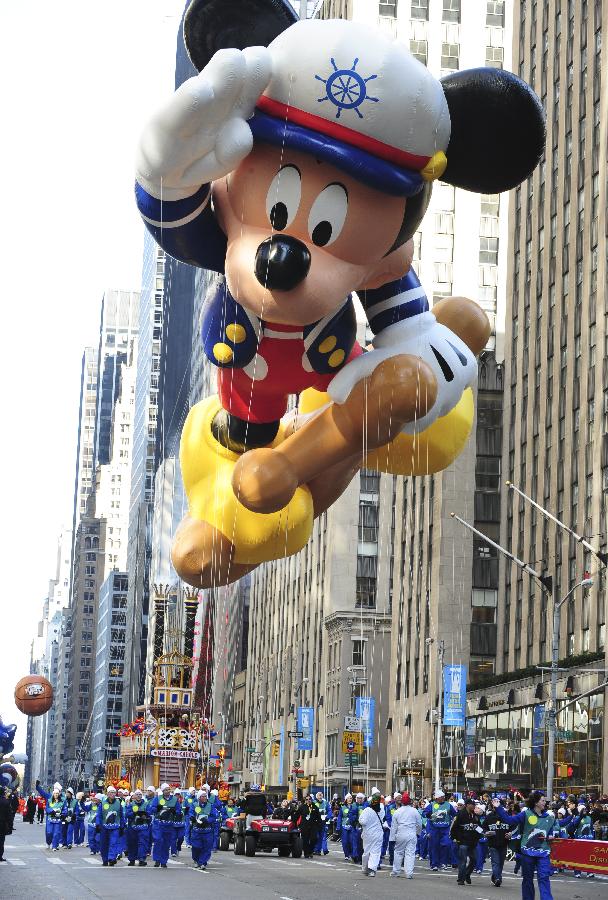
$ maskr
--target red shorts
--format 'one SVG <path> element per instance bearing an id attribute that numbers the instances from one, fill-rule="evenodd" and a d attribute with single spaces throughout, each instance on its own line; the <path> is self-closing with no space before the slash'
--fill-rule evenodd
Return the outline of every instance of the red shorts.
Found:
<path id="1" fill-rule="evenodd" d="M 283 325 L 276 325 L 268 323 L 266 327 L 256 355 L 250 364 L 244 369 L 223 368 L 218 370 L 218 391 L 223 408 L 236 417 L 256 424 L 271 423 L 280 420 L 287 410 L 289 395 L 298 394 L 310 387 L 324 393 L 336 373 L 321 374 L 305 369 L 303 362 L 305 348 L 301 329 Z M 362 354 L 362 349 L 356 342 L 346 362 Z"/>

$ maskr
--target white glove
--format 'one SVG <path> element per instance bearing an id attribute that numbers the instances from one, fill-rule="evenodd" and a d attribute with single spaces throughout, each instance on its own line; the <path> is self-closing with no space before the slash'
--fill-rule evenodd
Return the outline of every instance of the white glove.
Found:
<path id="1" fill-rule="evenodd" d="M 327 392 L 336 403 L 343 404 L 357 383 L 370 375 L 381 362 L 392 357 L 403 354 L 419 357 L 430 366 L 437 380 L 437 399 L 425 416 L 405 425 L 401 431 L 410 434 L 422 432 L 438 418 L 445 415 L 453 409 L 459 401 L 465 388 L 474 383 L 477 375 L 477 359 L 465 343 L 447 327 L 437 322 L 432 312 L 426 312 L 390 326 L 378 334 L 373 341 L 374 349 L 352 360 L 333 378 Z"/>
<path id="2" fill-rule="evenodd" d="M 252 116 L 258 99 L 269 82 L 271 74 L 271 56 L 266 47 L 251 47 L 244 50 L 224 49 L 217 52 L 202 72 L 184 82 L 144 128 L 136 154 L 136 175 L 138 183 L 155 198 L 176 201 L 192 195 L 204 184 L 229 174 L 251 152 L 253 141 L 251 130 L 246 120 Z"/>

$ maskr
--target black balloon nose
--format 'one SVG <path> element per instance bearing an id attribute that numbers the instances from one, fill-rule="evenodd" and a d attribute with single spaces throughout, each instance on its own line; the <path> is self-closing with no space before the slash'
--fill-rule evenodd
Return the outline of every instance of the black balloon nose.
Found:
<path id="1" fill-rule="evenodd" d="M 309 271 L 311 263 L 311 254 L 305 245 L 295 238 L 285 235 L 276 235 L 260 243 L 256 254 L 255 269 L 255 276 L 261 284 L 271 290 L 289 291 L 294 288 L 305 279 Z"/>

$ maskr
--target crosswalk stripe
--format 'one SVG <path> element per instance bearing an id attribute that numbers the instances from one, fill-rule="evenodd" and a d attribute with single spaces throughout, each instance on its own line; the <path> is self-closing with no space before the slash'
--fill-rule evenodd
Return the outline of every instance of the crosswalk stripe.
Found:
<path id="1" fill-rule="evenodd" d="M 66 865 L 68 864 L 64 861 L 60 859 L 52 858 L 48 858 L 48 862 L 55 865 Z"/>
<path id="2" fill-rule="evenodd" d="M 16 859 L 12 860 L 8 860 L 9 864 L 15 866 L 25 866 L 26 864 L 27 863 L 23 860 L 19 859 Z"/>

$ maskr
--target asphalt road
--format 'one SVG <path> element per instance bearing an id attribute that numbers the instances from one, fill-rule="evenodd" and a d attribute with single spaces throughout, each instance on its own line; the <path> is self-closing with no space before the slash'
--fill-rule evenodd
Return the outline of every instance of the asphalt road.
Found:
<path id="1" fill-rule="evenodd" d="M 178 900 L 237 900 L 344 900 L 412 897 L 416 900 L 451 900 L 462 895 L 472 900 L 521 897 L 521 880 L 512 875 L 512 864 L 507 864 L 503 886 L 498 890 L 491 884 L 488 870 L 481 876 L 474 876 L 471 887 L 457 887 L 455 873 L 449 872 L 431 873 L 426 862 L 417 863 L 414 880 L 388 878 L 389 867 L 383 868 L 373 880 L 363 876 L 359 868 L 345 861 L 337 845 L 332 843 L 330 855 L 312 861 L 283 859 L 275 854 L 258 854 L 254 860 L 235 857 L 232 852 L 215 852 L 206 873 L 193 869 L 189 851 L 183 850 L 177 861 L 169 861 L 169 869 L 129 868 L 123 860 L 115 868 L 103 868 L 99 857 L 90 856 L 87 847 L 49 853 L 44 843 L 43 826 L 24 824 L 17 818 L 15 832 L 6 838 L 5 855 L 9 863 L 0 864 L 0 899 L 13 900 L 37 898 L 75 900 L 106 898 L 110 900 L 133 900 L 138 897 Z M 567 875 L 552 878 L 554 900 L 605 900 L 608 896 L 608 879 L 586 880 Z"/>

